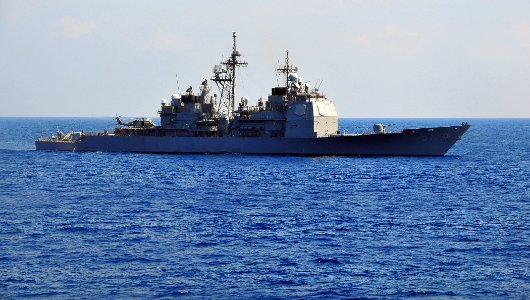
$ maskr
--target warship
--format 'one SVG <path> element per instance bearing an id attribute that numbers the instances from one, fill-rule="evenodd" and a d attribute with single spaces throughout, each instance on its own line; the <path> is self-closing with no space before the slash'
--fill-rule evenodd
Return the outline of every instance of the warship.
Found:
<path id="1" fill-rule="evenodd" d="M 338 116 L 334 103 L 316 88 L 303 81 L 296 68 L 290 63 L 288 50 L 284 63 L 276 70 L 282 77 L 282 83 L 272 89 L 267 99 L 260 98 L 255 105 L 251 105 L 246 97 L 241 98 L 236 107 L 236 69 L 248 66 L 240 50 L 236 46 L 236 33 L 232 32 L 233 46 L 229 57 L 213 67 L 213 76 L 209 79 L 218 87 L 218 93 L 212 94 L 208 79 L 202 82 L 196 94 L 190 86 L 183 94 L 174 93 L 169 101 L 162 99 L 160 110 L 160 125 L 145 117 L 124 123 L 117 115 L 117 125 L 113 131 L 89 132 L 80 131 L 63 133 L 59 130 L 50 137 L 40 137 L 35 142 L 37 150 L 137 152 L 152 153 L 229 153 L 252 154 L 307 155 L 313 156 L 326 155 L 388 155 L 411 156 L 444 156 L 471 126 L 465 122 L 458 126 L 405 129 L 399 132 L 389 132 L 384 124 L 373 124 L 373 131 L 354 134 L 339 131 Z"/>

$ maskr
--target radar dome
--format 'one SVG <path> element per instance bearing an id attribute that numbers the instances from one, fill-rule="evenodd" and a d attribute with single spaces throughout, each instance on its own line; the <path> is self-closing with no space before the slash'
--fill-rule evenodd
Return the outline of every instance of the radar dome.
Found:
<path id="1" fill-rule="evenodd" d="M 219 74 L 223 72 L 223 69 L 221 65 L 215 65 L 213 69 L 213 73 L 215 74 Z"/>
<path id="2" fill-rule="evenodd" d="M 288 76 L 288 80 L 291 81 L 295 81 L 296 83 L 299 79 L 299 78 L 298 74 L 294 73 L 290 73 Z"/>
<path id="3" fill-rule="evenodd" d="M 374 124 L 373 127 L 374 132 L 377 134 L 384 134 L 385 132 L 385 125 L 383 124 Z"/>

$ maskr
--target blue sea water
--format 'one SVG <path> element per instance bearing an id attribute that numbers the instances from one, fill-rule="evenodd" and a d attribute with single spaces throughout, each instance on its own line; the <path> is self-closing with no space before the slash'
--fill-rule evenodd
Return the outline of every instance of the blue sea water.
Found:
<path id="1" fill-rule="evenodd" d="M 193 299 L 216 298 L 287 298 L 291 299 L 336 298 L 397 299 L 410 298 L 470 298 L 530 298 L 530 119 L 470 119 L 472 127 L 445 157 L 305 157 L 250 155 L 169 155 L 112 153 L 36 152 L 33 142 L 43 131 L 47 136 L 58 127 L 64 130 L 99 130 L 113 127 L 111 118 L 0 118 L 0 298 L 98 299 L 103 298 L 178 298 Z M 435 119 L 384 120 L 397 130 L 407 127 L 454 125 L 465 120 Z M 340 119 L 340 127 L 348 132 L 362 131 L 378 120 L 360 119 Z"/>

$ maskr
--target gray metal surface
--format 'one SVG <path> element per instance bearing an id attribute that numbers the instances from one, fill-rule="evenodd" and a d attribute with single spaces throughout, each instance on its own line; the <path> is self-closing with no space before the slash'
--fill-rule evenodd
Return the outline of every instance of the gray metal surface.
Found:
<path id="1" fill-rule="evenodd" d="M 163 98 L 159 112 L 161 123 L 158 127 L 150 119 L 142 118 L 129 122 L 124 122 L 116 116 L 118 125 L 113 132 L 86 133 L 82 132 L 69 132 L 65 134 L 59 130 L 50 138 L 41 138 L 36 141 L 36 150 L 140 152 L 163 153 L 236 153 L 259 154 L 322 155 L 444 155 L 469 127 L 466 122 L 459 126 L 416 129 L 407 129 L 399 133 L 385 133 L 385 124 L 375 124 L 373 134 L 343 135 L 338 128 L 338 115 L 334 103 L 326 98 L 317 88 L 312 88 L 298 73 L 298 68 L 290 64 L 288 52 L 284 64 L 276 70 L 285 78 L 285 86 L 274 87 L 266 100 L 260 98 L 255 105 L 251 105 L 246 97 L 242 97 L 237 108 L 235 102 L 236 68 L 247 65 L 236 45 L 236 35 L 234 31 L 232 52 L 229 58 L 213 68 L 214 75 L 212 79 L 219 88 L 220 95 L 210 93 L 211 89 L 206 79 L 199 85 L 199 93 L 193 94 L 193 88 L 189 87 L 183 95 L 178 91 L 172 95 L 170 104 Z"/>
<path id="2" fill-rule="evenodd" d="M 471 126 L 466 124 L 461 126 L 414 129 L 409 129 L 399 133 L 359 135 L 340 135 L 321 138 L 275 138 L 253 137 L 167 137 L 145 136 L 87 136 L 76 142 L 36 141 L 36 150 L 91 151 L 133 152 L 160 153 L 232 153 L 257 154 L 321 155 L 424 155 L 435 156 L 444 155 L 467 130 Z"/>

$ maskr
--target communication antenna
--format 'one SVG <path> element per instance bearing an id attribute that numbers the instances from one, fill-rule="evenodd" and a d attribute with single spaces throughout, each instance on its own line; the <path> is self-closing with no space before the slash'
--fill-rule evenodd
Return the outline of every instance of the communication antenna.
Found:
<path id="1" fill-rule="evenodd" d="M 176 77 L 177 89 L 177 93 L 180 94 L 180 90 L 178 77 L 178 73 L 177 72 Z"/>
<path id="2" fill-rule="evenodd" d="M 286 56 L 284 65 L 280 66 L 277 70 L 276 68 L 277 73 L 283 73 L 285 76 L 285 87 L 288 87 L 289 85 L 289 74 L 291 73 L 295 73 L 299 70 L 298 69 L 297 67 L 292 67 L 294 66 L 289 63 L 289 52 L 290 51 L 286 50 Z"/>
<path id="3" fill-rule="evenodd" d="M 277 76 L 279 76 L 279 72 L 276 72 L 276 75 L 277 87 L 280 87 L 279 81 L 279 77 Z M 277 65 L 280 66 L 280 61 L 281 60 L 277 59 Z"/>
<path id="4" fill-rule="evenodd" d="M 219 106 L 224 108 L 222 114 L 223 115 L 230 119 L 231 117 L 231 113 L 235 110 L 236 68 L 240 67 L 244 67 L 248 65 L 242 56 L 241 51 L 237 49 L 236 42 L 236 38 L 237 36 L 235 31 L 232 32 L 233 42 L 232 53 L 228 59 L 222 60 L 220 64 L 215 66 L 213 70 L 214 77 L 210 79 L 216 83 L 220 91 L 220 101 Z"/>
<path id="5" fill-rule="evenodd" d="M 318 91 L 319 90 L 321 85 L 323 81 L 324 80 L 320 80 L 320 83 L 314 88 Z"/>

